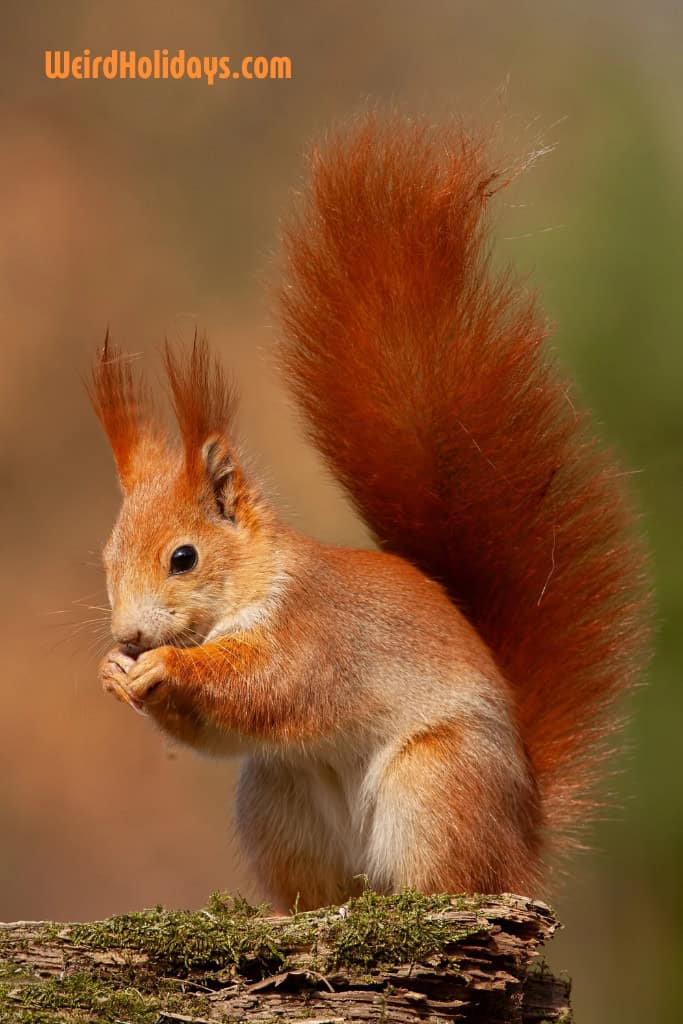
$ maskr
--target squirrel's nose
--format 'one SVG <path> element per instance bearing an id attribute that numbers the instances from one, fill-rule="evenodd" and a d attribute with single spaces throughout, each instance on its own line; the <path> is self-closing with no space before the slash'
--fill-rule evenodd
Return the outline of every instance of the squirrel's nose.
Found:
<path id="1" fill-rule="evenodd" d="M 150 645 L 146 642 L 140 629 L 117 635 L 115 638 L 121 647 L 125 649 L 126 653 L 133 657 L 137 657 L 142 651 L 149 649 Z"/>

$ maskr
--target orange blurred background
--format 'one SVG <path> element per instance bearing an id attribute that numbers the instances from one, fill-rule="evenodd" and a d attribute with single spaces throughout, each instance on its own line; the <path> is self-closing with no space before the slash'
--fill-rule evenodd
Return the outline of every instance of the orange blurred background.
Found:
<path id="1" fill-rule="evenodd" d="M 106 328 L 154 374 L 162 338 L 189 339 L 198 325 L 235 373 L 243 391 L 241 433 L 277 504 L 298 527 L 330 542 L 366 544 L 366 534 L 308 446 L 269 365 L 273 317 L 266 291 L 280 217 L 301 177 L 303 148 L 330 123 L 370 103 L 391 104 L 437 117 L 456 112 L 488 125 L 497 121 L 507 147 L 528 148 L 539 134 L 558 148 L 515 185 L 500 207 L 499 254 L 532 273 L 557 328 L 556 343 L 605 427 L 631 464 L 655 552 L 661 615 L 660 652 L 650 689 L 639 693 L 627 767 L 617 782 L 625 809 L 597 830 L 597 851 L 575 863 L 575 875 L 555 902 L 569 928 L 548 953 L 553 964 L 574 974 L 576 1018 L 583 1023 L 680 1020 L 677 977 L 683 955 L 683 789 L 677 749 L 683 714 L 679 667 L 681 442 L 681 123 L 680 6 L 666 1 L 589 4 L 397 2 L 243 2 L 90 4 L 75 0 L 67 5 L 22 4 L 3 12 L 0 108 L 0 308 L 2 351 L 0 382 L 2 723 L 0 737 L 0 918 L 90 918 L 158 903 L 194 907 L 220 886 L 259 896 L 235 855 L 230 813 L 234 766 L 170 748 L 148 723 L 103 696 L 94 677 L 98 656 L 107 646 L 106 600 L 98 557 L 119 502 L 110 456 L 84 395 L 81 380 Z M 42 69 L 45 48 L 100 53 L 116 48 L 292 57 L 292 81 L 48 81 Z"/>

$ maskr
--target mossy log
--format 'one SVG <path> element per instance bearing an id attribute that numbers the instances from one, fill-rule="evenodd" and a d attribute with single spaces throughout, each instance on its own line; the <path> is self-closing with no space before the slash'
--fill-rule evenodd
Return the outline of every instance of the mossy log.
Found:
<path id="1" fill-rule="evenodd" d="M 4 1024 L 87 1024 L 99 1020 L 114 1024 L 202 1024 L 219 1021 L 269 1023 L 277 1021 L 336 1024 L 348 1021 L 379 1022 L 437 1022 L 456 1021 L 521 1024 L 569 1020 L 569 981 L 551 974 L 538 952 L 559 925 L 547 905 L 515 895 L 424 897 L 410 890 L 387 898 L 368 891 L 343 906 L 277 918 L 225 894 L 214 894 L 205 910 L 189 912 L 155 909 L 88 924 L 18 922 L 0 925 L 0 1021 Z"/>

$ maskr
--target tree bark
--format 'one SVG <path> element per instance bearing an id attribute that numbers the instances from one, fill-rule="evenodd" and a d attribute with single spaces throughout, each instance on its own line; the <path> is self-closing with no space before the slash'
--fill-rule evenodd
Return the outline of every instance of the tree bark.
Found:
<path id="1" fill-rule="evenodd" d="M 559 924 L 546 904 L 518 896 L 442 898 L 437 906 L 427 898 L 382 897 L 367 894 L 341 907 L 277 918 L 257 913 L 225 898 L 201 912 L 152 911 L 88 925 L 19 922 L 0 925 L 0 1022 L 100 1021 L 152 1024 L 201 1024 L 206 1021 L 291 1022 L 331 1024 L 354 1021 L 404 1024 L 453 1021 L 522 1024 L 569 1020 L 570 981 L 553 975 L 539 955 L 539 948 L 552 937 Z"/>

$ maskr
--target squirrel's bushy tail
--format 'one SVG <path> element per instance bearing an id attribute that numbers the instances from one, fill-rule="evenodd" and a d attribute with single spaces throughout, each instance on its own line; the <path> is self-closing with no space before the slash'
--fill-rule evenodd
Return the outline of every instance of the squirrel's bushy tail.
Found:
<path id="1" fill-rule="evenodd" d="M 597 445 L 545 345 L 546 327 L 527 288 L 511 274 L 492 270 L 489 253 L 488 206 L 506 176 L 490 166 L 484 142 L 458 129 L 445 130 L 395 117 L 368 116 L 311 154 L 310 181 L 296 217 L 285 230 L 285 279 L 281 294 L 284 325 L 282 359 L 314 440 L 383 548 L 407 558 L 444 585 L 487 642 L 517 694 L 521 731 L 539 783 L 551 834 L 567 837 L 593 804 L 590 786 L 616 725 L 615 699 L 632 682 L 643 648 L 648 595 L 643 579 L 641 551 L 614 457 Z"/>

